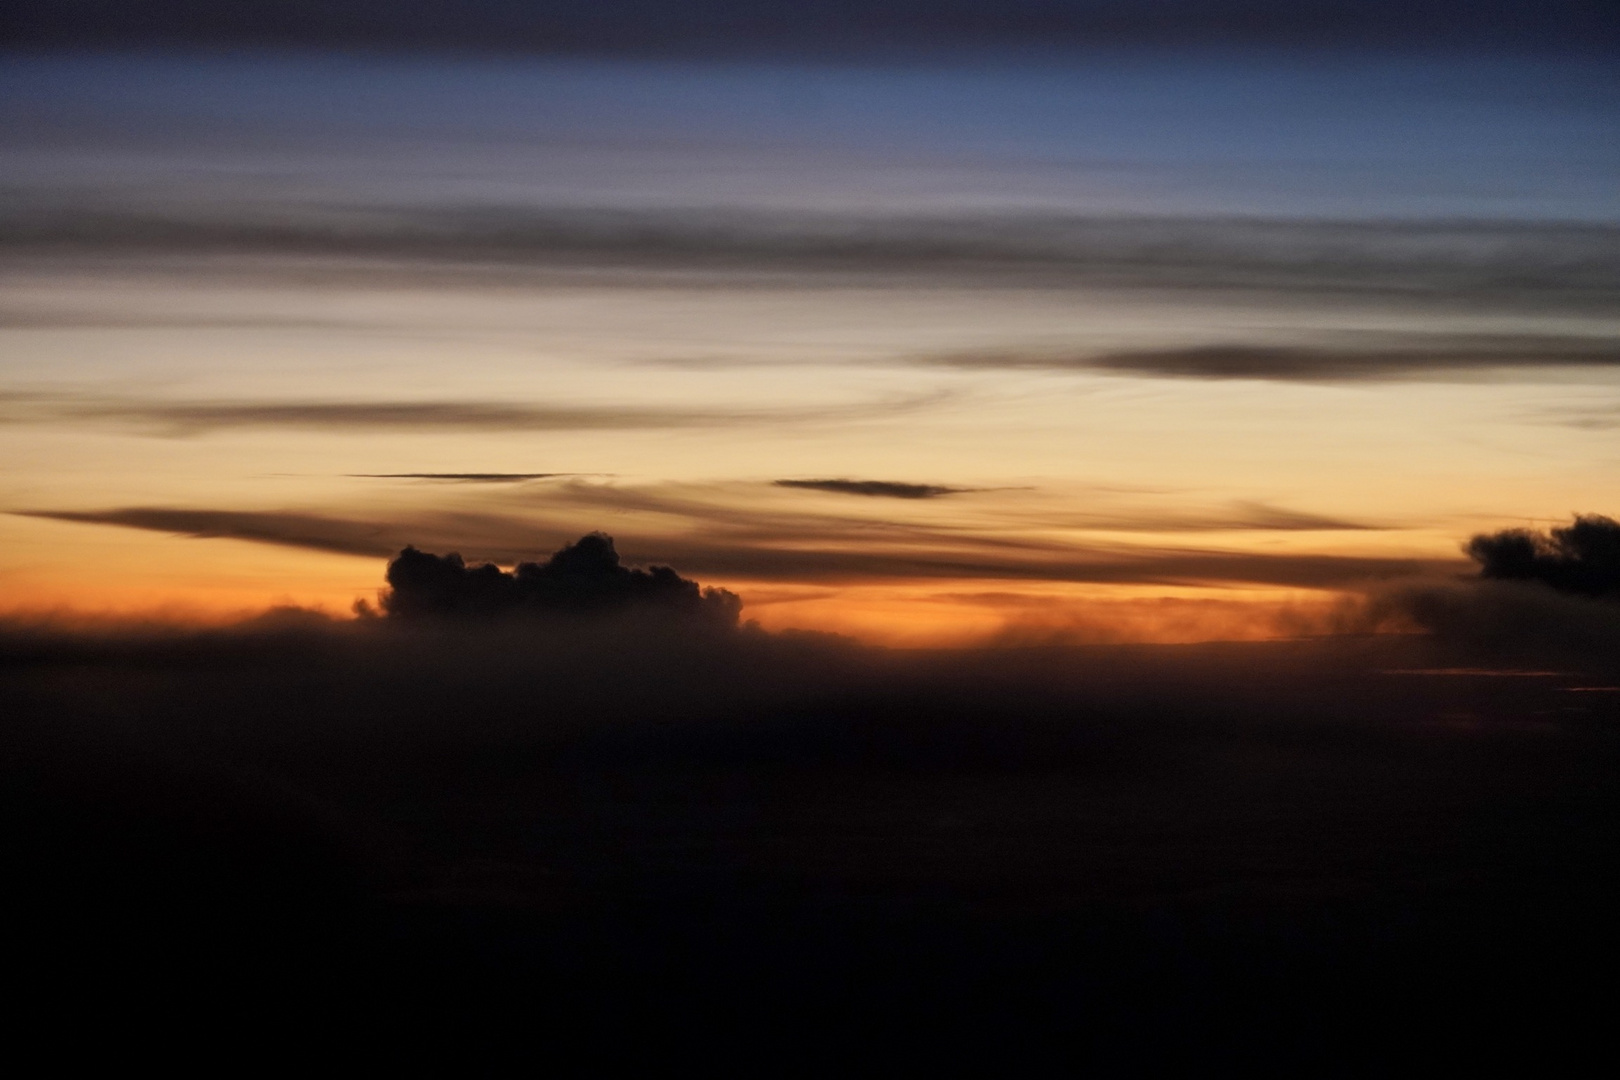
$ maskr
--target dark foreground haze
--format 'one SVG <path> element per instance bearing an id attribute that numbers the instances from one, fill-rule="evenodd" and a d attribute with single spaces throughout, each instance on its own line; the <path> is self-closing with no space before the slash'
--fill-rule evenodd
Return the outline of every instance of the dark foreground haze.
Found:
<path id="1" fill-rule="evenodd" d="M 238 1036 L 232 1059 L 311 1050 L 336 1036 L 374 1065 L 395 1056 L 476 1072 L 516 1050 L 533 1068 L 590 1072 L 636 1064 L 767 1075 L 877 1068 L 1020 1071 L 1053 1059 L 1112 1073 L 1278 1071 L 1296 1075 L 1379 1073 L 1484 1060 L 1558 1072 L 1570 1055 L 1602 1047 L 1615 952 L 1615 828 L 1620 819 L 1620 608 L 1522 574 L 1397 590 L 1368 601 L 1362 620 L 1404 619 L 1414 631 L 1267 643 L 903 652 L 868 649 L 834 637 L 759 633 L 673 572 L 633 575 L 598 535 L 531 567 L 523 610 L 412 605 L 428 555 L 408 552 L 393 564 L 382 614 L 343 623 L 292 610 L 214 631 L 9 625 L 0 636 L 10 969 L 32 1016 L 78 1016 L 121 1045 L 200 1053 L 210 1035 Z M 1475 546 L 1579 561 L 1614 523 L 1586 517 L 1562 535 L 1504 534 Z M 438 559 L 437 597 L 481 571 Z"/>

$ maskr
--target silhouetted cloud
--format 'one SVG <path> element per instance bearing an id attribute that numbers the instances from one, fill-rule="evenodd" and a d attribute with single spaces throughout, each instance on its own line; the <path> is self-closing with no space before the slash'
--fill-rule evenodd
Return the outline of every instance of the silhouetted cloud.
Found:
<path id="1" fill-rule="evenodd" d="M 1620 592 L 1620 523 L 1601 515 L 1576 515 L 1572 524 L 1543 532 L 1524 529 L 1511 529 L 1472 537 L 1465 550 L 1480 565 L 1482 578 L 1509 581 L 1537 582 L 1562 592 L 1591 597 L 1612 596 Z"/>
<path id="2" fill-rule="evenodd" d="M 742 604 L 737 596 L 723 589 L 702 587 L 666 566 L 633 569 L 622 565 L 611 537 L 596 531 L 554 553 L 546 563 L 522 562 L 509 574 L 491 563 L 468 567 L 458 553 L 439 557 L 407 547 L 389 563 L 386 576 L 390 589 L 382 598 L 383 610 L 391 617 L 406 619 L 437 618 L 486 618 L 516 615 L 596 614 L 610 612 L 652 612 L 699 619 L 724 625 L 735 625 Z"/>
<path id="3" fill-rule="evenodd" d="M 968 492 L 975 489 L 902 482 L 842 479 L 783 479 L 774 481 L 774 486 L 805 489 L 862 496 L 908 499 L 923 499 Z"/>
<path id="4" fill-rule="evenodd" d="M 1334 382 L 1427 379 L 1472 376 L 1495 369 L 1536 369 L 1566 367 L 1620 368 L 1620 341 L 1615 338 L 1419 335 L 1397 344 L 1346 346 L 1247 344 L 1215 344 L 1184 348 L 1093 354 L 1031 351 L 990 352 L 926 358 L 928 364 L 966 368 L 1095 371 L 1172 378 Z"/>

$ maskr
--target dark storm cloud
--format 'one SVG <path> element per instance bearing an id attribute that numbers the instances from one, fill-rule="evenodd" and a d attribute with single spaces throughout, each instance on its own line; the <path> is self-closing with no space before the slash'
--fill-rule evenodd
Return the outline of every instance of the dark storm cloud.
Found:
<path id="1" fill-rule="evenodd" d="M 903 482 L 842 479 L 783 479 L 773 481 L 774 486 L 813 490 L 850 495 L 907 499 L 924 499 L 969 492 L 975 489 Z"/>
<path id="2" fill-rule="evenodd" d="M 1620 368 L 1620 340 L 1603 337 L 1534 337 L 1519 335 L 1408 335 L 1392 344 L 1369 343 L 1358 346 L 1215 344 L 1183 348 L 1092 354 L 1029 351 L 954 355 L 925 359 L 928 364 L 964 368 L 1087 371 L 1189 379 L 1242 379 L 1311 382 L 1346 382 L 1475 377 L 1498 370 L 1566 368 Z"/>
<path id="3" fill-rule="evenodd" d="M 689 527 L 667 532 L 617 530 L 633 543 L 638 559 L 679 566 L 701 574 L 783 581 L 970 578 L 1128 584 L 1242 583 L 1311 588 L 1341 588 L 1371 581 L 1453 572 L 1461 562 L 1397 558 L 1239 553 L 1182 548 L 1126 547 L 1087 548 L 909 527 L 875 531 L 870 523 L 717 514 L 695 539 Z M 537 536 L 570 529 L 563 521 L 590 520 L 584 510 L 563 506 L 544 521 L 499 515 L 431 514 L 377 522 L 294 513 L 222 511 L 150 507 L 93 511 L 29 512 L 29 516 L 91 524 L 113 525 L 202 537 L 223 537 L 358 555 L 387 555 L 412 542 L 471 553 L 477 558 L 512 564 L 533 555 Z"/>
<path id="4" fill-rule="evenodd" d="M 1043 47 L 1144 44 L 1379 45 L 1611 46 L 1620 40 L 1620 22 L 1607 5 L 1574 0 L 1483 7 L 1463 0 L 1396 3 L 1391 0 L 1322 0 L 1308 5 L 1271 0 L 1011 0 L 988 6 L 968 0 L 939 0 L 924 4 L 895 0 L 825 0 L 811 5 L 783 0 L 609 0 L 587 5 L 555 0 L 516 4 L 495 0 L 429 0 L 408 4 L 368 0 L 335 0 L 317 5 L 290 5 L 272 0 L 242 0 L 226 5 L 201 5 L 175 0 L 58 0 L 54 4 L 13 5 L 0 29 L 0 43 L 15 45 L 247 45 L 515 52 L 743 53 L 868 52 L 881 49 Z"/>
<path id="5" fill-rule="evenodd" d="M 0 394 L 0 423 L 111 422 L 156 429 L 158 433 L 178 438 L 226 429 L 255 428 L 319 429 L 339 432 L 375 430 L 571 431 L 584 430 L 688 429 L 786 423 L 812 423 L 887 416 L 925 406 L 941 399 L 938 393 L 882 402 L 772 409 L 766 408 L 693 409 L 628 406 L 552 405 L 465 401 L 172 401 L 33 393 Z"/>

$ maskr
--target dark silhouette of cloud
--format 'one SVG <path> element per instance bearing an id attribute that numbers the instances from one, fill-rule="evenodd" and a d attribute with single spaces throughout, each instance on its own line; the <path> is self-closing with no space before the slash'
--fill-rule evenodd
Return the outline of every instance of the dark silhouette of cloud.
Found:
<path id="1" fill-rule="evenodd" d="M 400 619 L 504 617 L 517 614 L 540 615 L 655 612 L 735 626 L 742 605 L 738 596 L 723 589 L 703 588 L 667 567 L 633 568 L 622 566 L 611 537 L 596 531 L 554 553 L 546 563 L 522 562 L 510 574 L 491 564 L 468 567 L 458 553 L 438 557 L 407 546 L 387 566 L 389 590 L 380 601 L 387 616 Z"/>
<path id="2" fill-rule="evenodd" d="M 1559 591 L 1587 597 L 1613 597 L 1620 594 L 1620 523 L 1602 515 L 1577 515 L 1571 524 L 1543 532 L 1524 529 L 1512 529 L 1474 536 L 1465 547 L 1470 557 L 1480 564 L 1482 577 L 1490 580 L 1536 582 Z"/>
<path id="3" fill-rule="evenodd" d="M 775 486 L 872 497 L 882 497 L 906 499 L 923 499 L 968 492 L 975 489 L 902 482 L 842 479 L 782 479 L 773 481 Z"/>
<path id="4" fill-rule="evenodd" d="M 1447 337 L 1436 340 L 1424 338 L 1391 345 L 1349 346 L 1218 344 L 1176 349 L 1146 350 L 1096 355 L 1030 352 L 989 353 L 929 358 L 929 364 L 967 368 L 1096 371 L 1160 377 L 1200 379 L 1245 379 L 1312 382 L 1386 381 L 1404 379 L 1439 379 L 1474 376 L 1493 370 L 1575 367 L 1620 368 L 1620 341 L 1610 338 L 1495 336 Z"/>

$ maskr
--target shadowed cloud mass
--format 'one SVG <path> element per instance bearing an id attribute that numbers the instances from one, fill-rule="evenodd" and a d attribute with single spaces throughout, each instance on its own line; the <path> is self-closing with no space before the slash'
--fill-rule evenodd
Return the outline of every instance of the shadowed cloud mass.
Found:
<path id="1" fill-rule="evenodd" d="M 1540 583 L 1561 592 L 1590 597 L 1614 597 L 1620 593 L 1620 523 L 1602 515 L 1577 515 L 1571 524 L 1543 532 L 1524 529 L 1511 529 L 1472 537 L 1465 550 L 1480 566 L 1483 579 Z"/>
<path id="2" fill-rule="evenodd" d="M 510 574 L 489 563 L 468 567 L 458 553 L 439 557 L 408 546 L 389 563 L 386 576 L 390 589 L 382 598 L 383 611 L 393 618 L 486 618 L 519 615 L 577 615 L 619 612 L 648 612 L 735 625 L 742 601 L 724 589 L 703 588 L 664 565 L 644 569 L 623 567 L 611 537 L 596 531 L 559 550 L 544 563 L 520 562 Z"/>

